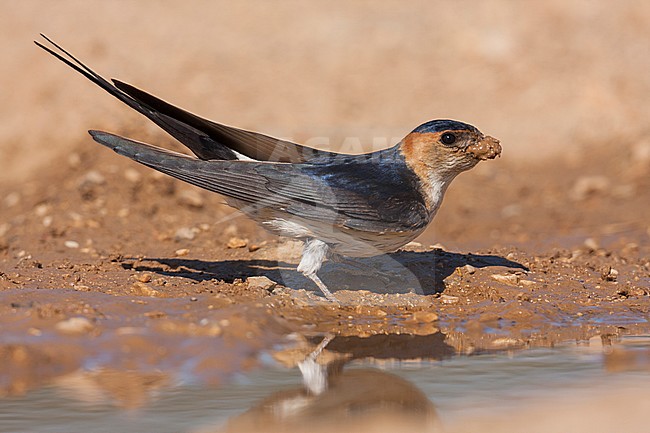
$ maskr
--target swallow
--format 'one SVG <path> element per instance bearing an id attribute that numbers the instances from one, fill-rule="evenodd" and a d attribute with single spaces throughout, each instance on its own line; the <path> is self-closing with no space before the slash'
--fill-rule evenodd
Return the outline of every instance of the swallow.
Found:
<path id="1" fill-rule="evenodd" d="M 439 209 L 447 188 L 457 175 L 474 167 L 482 160 L 494 159 L 502 153 L 499 140 L 483 134 L 475 126 L 455 120 L 439 119 L 421 124 L 392 147 L 364 154 L 336 153 L 312 148 L 259 133 L 228 126 L 205 119 L 168 103 L 144 91 L 117 79 L 106 80 L 52 40 L 41 34 L 51 47 L 34 40 L 37 45 L 127 105 L 148 118 L 189 149 L 193 155 L 183 154 L 102 131 L 90 130 L 90 134 L 95 141 L 139 163 L 191 184 L 222 195 L 228 205 L 237 208 L 269 231 L 278 235 L 303 240 L 304 248 L 297 270 L 314 282 L 329 301 L 337 300 L 317 274 L 326 258 L 367 257 L 395 251 L 420 235 L 431 222 Z"/>

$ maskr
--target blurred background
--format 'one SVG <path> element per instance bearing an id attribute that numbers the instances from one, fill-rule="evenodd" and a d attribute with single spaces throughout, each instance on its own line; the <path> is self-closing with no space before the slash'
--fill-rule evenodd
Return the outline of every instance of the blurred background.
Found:
<path id="1" fill-rule="evenodd" d="M 529 161 L 602 143 L 626 145 L 647 141 L 650 115 L 650 3 L 633 0 L 613 2 L 604 0 L 484 1 L 241 1 L 96 1 L 60 0 L 55 2 L 2 0 L 0 20 L 0 84 L 2 103 L 0 107 L 0 181 L 14 183 L 31 177 L 87 137 L 86 129 L 101 128 L 116 132 L 137 128 L 136 138 L 158 133 L 155 127 L 34 46 L 32 42 L 42 31 L 107 77 L 118 77 L 209 119 L 319 146 L 356 151 L 392 144 L 420 123 L 435 118 L 453 118 L 470 123 L 502 140 L 505 159 Z"/>

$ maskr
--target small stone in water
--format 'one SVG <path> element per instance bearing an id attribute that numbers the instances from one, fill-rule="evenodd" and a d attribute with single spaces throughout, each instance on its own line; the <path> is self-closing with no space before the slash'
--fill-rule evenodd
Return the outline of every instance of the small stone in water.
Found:
<path id="1" fill-rule="evenodd" d="M 58 331 L 66 333 L 77 334 L 83 333 L 91 331 L 94 327 L 90 320 L 84 317 L 73 317 L 59 322 L 54 326 Z"/>
<path id="2" fill-rule="evenodd" d="M 433 322 L 438 320 L 439 316 L 436 313 L 428 311 L 418 311 L 413 314 L 413 318 L 416 322 L 427 323 Z"/>

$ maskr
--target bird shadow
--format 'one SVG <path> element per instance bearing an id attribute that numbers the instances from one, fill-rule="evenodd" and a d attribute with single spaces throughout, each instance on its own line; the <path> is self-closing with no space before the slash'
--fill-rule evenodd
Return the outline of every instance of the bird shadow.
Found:
<path id="1" fill-rule="evenodd" d="M 331 261 L 325 263 L 319 274 L 330 290 L 357 290 L 362 289 L 377 293 L 417 293 L 427 295 L 442 293 L 446 287 L 445 280 L 458 269 L 468 265 L 475 268 L 500 267 L 529 271 L 524 265 L 497 255 L 471 254 L 463 254 L 438 249 L 424 252 L 403 251 L 367 258 L 355 259 L 353 265 Z M 296 270 L 297 264 L 263 259 L 211 261 L 183 258 L 146 258 L 144 259 L 129 259 L 121 264 L 124 269 L 151 272 L 161 276 L 186 278 L 197 282 L 208 281 L 222 281 L 230 283 L 253 276 L 264 276 L 288 288 L 319 291 L 313 283 Z"/>

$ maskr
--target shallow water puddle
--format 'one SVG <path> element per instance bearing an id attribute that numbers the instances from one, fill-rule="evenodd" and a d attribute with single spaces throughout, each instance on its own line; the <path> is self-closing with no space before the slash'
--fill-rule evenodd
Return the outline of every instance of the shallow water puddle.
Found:
<path id="1" fill-rule="evenodd" d="M 407 427 L 411 431 L 560 431 L 593 432 L 608 431 L 647 432 L 647 423 L 644 418 L 650 408 L 650 336 L 626 337 L 611 343 L 608 338 L 595 337 L 586 342 L 565 344 L 555 348 L 485 352 L 468 356 L 456 356 L 441 333 L 425 336 L 324 337 L 296 338 L 260 356 L 263 367 L 246 374 L 234 373 L 220 386 L 208 386 L 195 376 L 181 372 L 109 370 L 84 370 L 61 376 L 47 386 L 20 396 L 0 400 L 0 432 L 109 432 L 314 431 L 399 431 Z"/>

